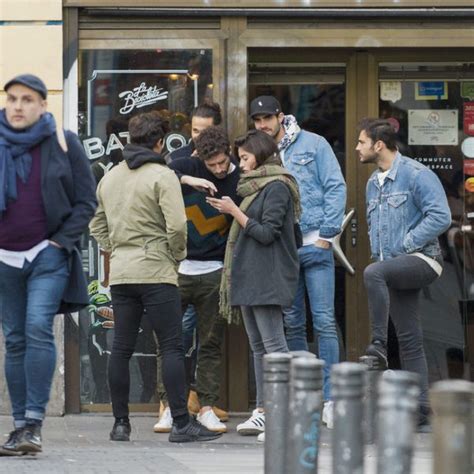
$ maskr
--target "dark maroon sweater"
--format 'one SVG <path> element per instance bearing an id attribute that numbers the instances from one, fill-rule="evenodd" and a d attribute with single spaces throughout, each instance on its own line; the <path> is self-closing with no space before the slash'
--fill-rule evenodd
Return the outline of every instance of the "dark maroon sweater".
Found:
<path id="1" fill-rule="evenodd" d="M 38 146 L 30 151 L 32 158 L 32 167 L 30 175 L 26 183 L 23 183 L 17 176 L 17 200 L 9 203 L 3 216 L 0 220 L 0 249 L 12 251 L 24 251 L 30 249 L 43 240 L 47 238 L 47 221 L 42 198 L 41 185 L 41 158 L 40 147 Z"/>

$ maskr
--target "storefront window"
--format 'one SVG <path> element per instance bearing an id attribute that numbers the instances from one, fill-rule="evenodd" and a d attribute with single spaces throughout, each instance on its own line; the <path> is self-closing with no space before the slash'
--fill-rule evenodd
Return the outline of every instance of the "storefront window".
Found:
<path id="1" fill-rule="evenodd" d="M 191 136 L 190 113 L 195 106 L 207 99 L 213 99 L 212 50 L 157 50 L 85 50 L 80 53 L 79 120 L 79 134 L 88 157 L 97 183 L 116 164 L 122 159 L 122 151 L 129 138 L 127 130 L 130 118 L 142 112 L 158 111 L 169 122 L 170 131 L 165 138 L 165 154 L 188 143 Z M 112 345 L 114 327 L 113 308 L 110 300 L 108 255 L 101 250 L 93 239 L 85 236 L 83 245 L 84 251 L 84 266 L 89 278 L 90 306 L 79 314 L 81 380 L 80 393 L 82 405 L 110 402 L 107 380 L 107 365 Z M 143 318 L 135 351 L 130 364 L 131 387 L 130 403 L 147 403 L 155 401 L 156 381 L 156 344 L 147 320 Z"/>
<path id="2" fill-rule="evenodd" d="M 427 166 L 437 174 L 445 189 L 452 215 L 452 226 L 440 239 L 444 260 L 444 270 L 441 278 L 423 291 L 421 309 L 425 348 L 432 382 L 439 379 L 468 377 L 467 352 L 469 309 L 474 299 L 474 233 L 471 228 L 474 211 L 474 63 L 426 64 L 403 64 L 391 63 L 381 65 L 379 73 L 380 83 L 379 109 L 381 117 L 388 118 L 399 131 L 400 140 L 399 147 L 402 154 L 411 157 Z M 392 355 L 396 359 L 396 343 L 392 337 Z"/>

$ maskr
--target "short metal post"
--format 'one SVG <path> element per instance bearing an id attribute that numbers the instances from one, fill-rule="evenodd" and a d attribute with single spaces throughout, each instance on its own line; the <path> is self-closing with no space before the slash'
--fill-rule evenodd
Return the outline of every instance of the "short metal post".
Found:
<path id="1" fill-rule="evenodd" d="M 363 424 L 365 436 L 365 443 L 372 444 L 375 442 L 376 432 L 377 396 L 377 388 L 380 377 L 383 372 L 379 364 L 379 360 L 374 356 L 363 356 L 359 358 L 359 362 L 367 367 L 367 369 L 365 376 L 364 411 Z"/>
<path id="2" fill-rule="evenodd" d="M 464 380 L 445 380 L 433 384 L 430 394 L 433 412 L 433 474 L 453 473 L 460 474 L 471 474 L 474 467 L 472 463 L 472 453 L 474 442 L 472 431 L 474 403 L 474 384 Z"/>
<path id="3" fill-rule="evenodd" d="M 418 400 L 420 391 L 418 374 L 405 371 L 384 372 L 379 384 L 377 425 L 377 474 L 410 474 L 412 461 L 415 428 L 417 423 L 419 405 Z"/>
<path id="4" fill-rule="evenodd" d="M 314 358 L 316 357 L 315 354 L 309 351 L 303 350 L 296 350 L 294 351 L 290 351 L 290 353 L 294 358 L 303 357 L 307 357 Z"/>
<path id="5" fill-rule="evenodd" d="M 323 383 L 323 373 L 324 361 L 314 358 L 296 358 L 291 361 L 290 376 L 290 387 L 289 410 L 291 417 L 288 421 L 288 426 L 286 442 L 287 451 L 286 458 L 286 473 L 297 474 L 309 473 L 313 474 L 317 473 L 318 463 L 318 453 L 320 434 L 320 424 L 323 399 L 322 389 Z"/>
<path id="6" fill-rule="evenodd" d="M 331 372 L 331 387 L 334 404 L 334 428 L 332 436 L 332 474 L 362 474 L 364 462 L 364 441 L 362 419 L 363 421 L 363 397 L 367 367 L 361 364 L 349 362 L 333 365 Z"/>
<path id="7" fill-rule="evenodd" d="M 264 458 L 265 474 L 285 474 L 285 449 L 288 414 L 289 382 L 290 362 L 293 356 L 288 353 L 271 353 L 264 356 L 264 396 L 265 418 L 265 435 Z"/>

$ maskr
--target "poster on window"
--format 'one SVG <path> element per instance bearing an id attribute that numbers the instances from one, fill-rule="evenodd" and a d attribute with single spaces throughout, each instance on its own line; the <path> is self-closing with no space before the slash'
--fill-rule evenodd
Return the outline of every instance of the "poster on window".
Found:
<path id="1" fill-rule="evenodd" d="M 408 111 L 408 137 L 409 145 L 449 145 L 453 146 L 458 145 L 458 110 L 414 110 L 412 109 Z"/>
<path id="2" fill-rule="evenodd" d="M 474 102 L 463 102 L 463 123 L 464 133 L 467 135 L 474 136 Z"/>
<path id="3" fill-rule="evenodd" d="M 448 100 L 448 90 L 446 81 L 425 81 L 423 82 L 415 82 L 415 100 L 425 101 L 428 100 Z"/>
<path id="4" fill-rule="evenodd" d="M 380 81 L 380 99 L 385 101 L 398 102 L 402 97 L 402 85 L 401 81 Z"/>

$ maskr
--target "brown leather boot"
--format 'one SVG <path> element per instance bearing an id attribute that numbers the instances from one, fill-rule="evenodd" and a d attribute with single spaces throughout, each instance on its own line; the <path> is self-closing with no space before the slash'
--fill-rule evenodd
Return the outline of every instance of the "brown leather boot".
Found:
<path id="1" fill-rule="evenodd" d="M 197 394 L 194 390 L 190 390 L 187 404 L 189 412 L 194 415 L 195 415 L 200 412 L 201 407 L 198 398 Z"/>
<path id="2" fill-rule="evenodd" d="M 228 412 L 224 410 L 217 407 L 218 406 L 213 406 L 212 408 L 214 412 L 219 419 L 220 421 L 225 422 L 229 420 L 229 416 Z"/>

